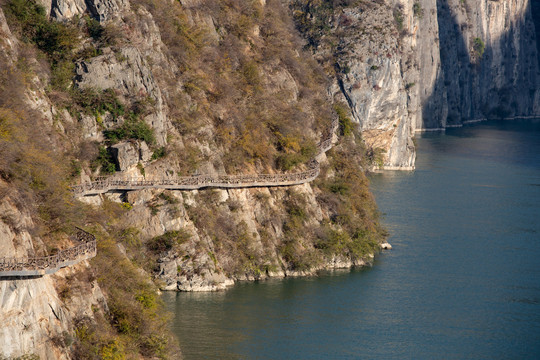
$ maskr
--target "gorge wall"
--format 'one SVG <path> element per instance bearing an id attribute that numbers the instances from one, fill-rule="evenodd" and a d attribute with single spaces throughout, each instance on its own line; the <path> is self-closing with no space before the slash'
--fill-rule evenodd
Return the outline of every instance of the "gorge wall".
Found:
<path id="1" fill-rule="evenodd" d="M 237 281 L 314 274 L 317 270 L 370 264 L 385 237 L 365 174 L 371 168 L 414 169 L 414 132 L 422 130 L 440 129 L 483 118 L 538 115 L 538 65 L 535 38 L 528 1 L 398 0 L 394 1 L 214 0 L 3 0 L 0 19 L 0 121 L 0 256 L 19 257 L 48 254 L 70 245 L 69 230 L 73 225 L 84 227 L 98 237 L 98 257 L 41 279 L 0 279 L 0 358 L 35 354 L 43 358 L 179 358 L 179 353 L 168 332 L 156 294 L 157 290 L 210 291 L 223 289 Z M 125 179 L 174 179 L 180 176 L 288 173 L 305 170 L 335 115 L 341 124 L 331 151 L 321 157 L 321 174 L 311 183 L 287 187 L 179 191 L 149 190 L 107 193 L 75 200 L 68 185 L 89 181 L 103 175 Z"/>
<path id="2" fill-rule="evenodd" d="M 438 118 L 429 113 L 423 113 L 421 122 L 417 122 L 416 129 L 427 129 L 457 126 L 472 120 L 539 116 L 539 74 L 535 32 L 529 1 L 437 1 L 437 10 L 439 26 L 439 42 L 441 62 L 443 71 L 437 81 L 442 84 L 428 98 L 424 99 L 425 103 L 446 103 L 448 110 L 447 116 Z"/>
<path id="3" fill-rule="evenodd" d="M 279 1 L 99 1 L 46 1 L 6 0 L 1 3 L 0 61 L 3 71 L 0 86 L 0 204 L 5 212 L 0 215 L 0 248 L 4 257 L 27 257 L 47 255 L 71 246 L 69 235 L 74 224 L 96 235 L 98 249 L 96 258 L 45 277 L 17 279 L 0 278 L 0 317 L 4 325 L 0 333 L 0 357 L 24 357 L 89 359 L 102 358 L 180 358 L 167 324 L 167 318 L 157 295 L 160 290 L 207 291 L 222 290 L 236 281 L 315 274 L 317 270 L 370 265 L 386 236 L 378 221 L 379 214 L 369 190 L 365 171 L 370 165 L 365 149 L 345 110 L 340 115 L 341 128 L 335 133 L 333 150 L 320 156 L 320 176 L 311 183 L 287 187 L 177 191 L 151 190 L 110 193 L 76 199 L 68 186 L 106 176 L 127 179 L 174 179 L 179 176 L 292 173 L 307 170 L 321 139 L 326 139 L 335 118 L 332 101 L 327 93 L 328 79 L 315 60 L 304 50 L 288 11 Z"/>
<path id="4" fill-rule="evenodd" d="M 379 166 L 388 169 L 413 169 L 415 151 L 412 137 L 416 131 L 439 130 L 477 120 L 539 116 L 539 73 L 535 31 L 530 2 L 526 0 L 504 1 L 482 0 L 406 0 L 388 2 L 346 1 L 329 6 L 298 0 L 290 2 L 301 29 L 319 61 L 324 63 L 335 82 L 330 91 L 335 98 L 345 100 L 349 105 L 353 118 L 361 126 L 364 142 L 380 156 Z M 326 26 L 318 26 L 317 22 L 323 22 Z"/>

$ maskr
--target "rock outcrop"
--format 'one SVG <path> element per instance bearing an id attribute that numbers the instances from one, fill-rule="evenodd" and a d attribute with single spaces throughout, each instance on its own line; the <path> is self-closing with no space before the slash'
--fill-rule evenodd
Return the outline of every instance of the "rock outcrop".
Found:
<path id="1" fill-rule="evenodd" d="M 142 101 L 148 101 L 152 103 L 152 111 L 144 116 L 144 120 L 154 129 L 157 145 L 165 145 L 168 122 L 166 118 L 161 91 L 154 78 L 148 65 L 138 49 L 134 47 L 123 47 L 116 54 L 109 49 L 104 49 L 104 54 L 93 58 L 88 61 L 82 61 L 76 64 L 76 85 L 81 88 L 104 89 L 112 89 L 122 96 L 124 100 L 131 102 Z M 104 120 L 105 127 L 112 127 L 116 125 L 116 119 Z"/>
<path id="2" fill-rule="evenodd" d="M 62 269 L 55 274 L 30 278 L 10 278 L 0 277 L 0 342 L 0 357 L 16 358 L 32 354 L 42 359 L 71 359 L 66 347 L 73 342 L 74 319 L 84 317 L 93 317 L 93 309 L 103 309 L 106 303 L 96 280 L 77 282 L 79 287 L 72 289 L 63 286 L 67 277 L 87 276 L 89 271 L 87 261 L 72 268 Z M 0 253 L 2 257 L 20 258 L 45 255 L 45 247 L 40 238 L 30 235 L 35 226 L 29 211 L 20 208 L 22 202 L 16 193 L 6 194 L 7 184 L 0 180 L 0 242 Z"/>
<path id="3" fill-rule="evenodd" d="M 316 18 L 326 11 L 309 4 L 299 10 L 295 1 L 293 8 L 298 12 L 309 11 L 309 5 L 316 8 L 308 19 L 301 17 L 301 28 L 305 27 L 304 22 L 310 21 L 314 24 L 323 20 L 330 30 L 313 49 L 321 62 L 331 66 L 336 81 L 331 90 L 335 97 L 343 97 L 349 105 L 353 119 L 360 124 L 366 144 L 382 155 L 380 167 L 387 169 L 410 169 L 414 167 L 415 148 L 411 139 L 415 131 L 440 130 L 477 120 L 539 116 L 540 97 L 539 86 L 540 82 L 535 30 L 532 19 L 529 0 L 495 1 L 488 0 L 399 0 L 388 2 L 378 2 L 336 6 L 331 17 Z"/>
<path id="4" fill-rule="evenodd" d="M 52 1 L 44 0 L 40 0 L 49 11 L 51 16 L 52 17 L 58 20 L 69 20 L 75 16 L 80 15 L 86 12 L 90 13 L 97 21 L 104 22 L 110 20 L 119 15 L 123 10 L 128 9 L 130 4 L 128 0 L 58 0 Z"/>
<path id="5" fill-rule="evenodd" d="M 497 1 L 468 1 L 449 0 L 437 2 L 437 14 L 439 26 L 440 50 L 441 63 L 443 71 L 430 98 L 425 101 L 429 105 L 447 101 L 449 114 L 445 117 L 437 117 L 428 112 L 423 112 L 422 123 L 418 125 L 418 129 L 444 128 L 450 126 L 459 126 L 468 121 L 498 118 L 539 116 L 539 83 L 540 79 L 537 56 L 535 29 L 532 20 L 529 0 Z"/>

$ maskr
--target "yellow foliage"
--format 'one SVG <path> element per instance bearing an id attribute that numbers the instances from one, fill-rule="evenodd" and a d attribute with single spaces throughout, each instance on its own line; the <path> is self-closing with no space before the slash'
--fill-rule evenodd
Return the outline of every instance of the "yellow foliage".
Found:
<path id="1" fill-rule="evenodd" d="M 260 128 L 249 128 L 243 131 L 237 144 L 250 158 L 257 158 L 261 159 L 267 157 L 273 153 L 271 146 L 265 141 L 260 141 L 266 138 Z"/>
<path id="2" fill-rule="evenodd" d="M 292 136 L 287 136 L 283 138 L 283 144 L 282 142 L 283 147 L 287 150 L 291 150 L 295 152 L 299 152 L 301 150 L 301 146 L 300 146 L 298 137 Z"/>
<path id="3" fill-rule="evenodd" d="M 0 108 L 0 140 L 8 141 L 12 140 L 15 133 L 15 125 L 18 121 L 18 117 L 16 113 L 9 109 L 4 108 Z"/>
<path id="4" fill-rule="evenodd" d="M 117 341 L 119 340 L 114 340 L 114 341 L 107 345 L 102 348 L 100 352 L 101 358 L 104 360 L 123 360 L 126 358 L 124 348 L 122 344 Z"/>

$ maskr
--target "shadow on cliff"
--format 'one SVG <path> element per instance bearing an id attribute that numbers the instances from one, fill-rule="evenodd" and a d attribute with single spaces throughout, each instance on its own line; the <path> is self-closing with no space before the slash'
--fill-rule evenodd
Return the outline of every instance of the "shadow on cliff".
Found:
<path id="1" fill-rule="evenodd" d="M 540 0 L 529 0 L 532 2 L 530 3 L 531 7 L 532 18 L 535 28 L 535 32 L 536 34 L 540 34 Z M 536 42 L 537 50 L 539 50 L 540 48 L 540 36 L 536 36 Z M 540 55 L 538 58 L 537 56 L 538 63 L 540 69 Z"/>
<path id="2" fill-rule="evenodd" d="M 437 12 L 439 31 L 439 45 L 442 70 L 439 74 L 432 93 L 424 102 L 424 108 L 431 109 L 448 104 L 448 115 L 444 118 L 444 111 L 427 111 L 423 113 L 422 129 L 437 129 L 461 125 L 466 121 L 486 119 L 497 119 L 533 115 L 535 109 L 534 104 L 537 97 L 539 78 L 534 26 L 531 18 L 530 3 L 518 19 L 496 39 L 486 39 L 486 34 L 481 33 L 486 29 L 479 29 L 478 33 L 473 31 L 469 16 L 473 16 L 473 9 L 470 1 L 450 0 L 437 0 Z M 490 6 L 500 6 L 489 2 L 485 16 L 489 13 Z"/>

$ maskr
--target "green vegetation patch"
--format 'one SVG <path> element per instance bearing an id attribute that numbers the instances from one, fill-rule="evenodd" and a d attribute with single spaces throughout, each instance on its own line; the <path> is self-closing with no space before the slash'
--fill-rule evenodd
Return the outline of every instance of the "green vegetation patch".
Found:
<path id="1" fill-rule="evenodd" d="M 108 174 L 113 174 L 116 170 L 116 165 L 114 159 L 112 155 L 108 149 L 102 146 L 100 146 L 98 151 L 98 155 L 95 161 L 93 162 L 92 166 L 95 170 L 99 166 L 101 170 L 101 173 Z"/>
<path id="2" fill-rule="evenodd" d="M 337 114 L 339 119 L 340 133 L 344 136 L 348 136 L 352 135 L 357 125 L 352 121 L 348 115 L 348 111 L 346 105 L 341 103 L 335 103 L 334 108 Z"/>
<path id="3" fill-rule="evenodd" d="M 422 19 L 424 15 L 424 10 L 421 5 L 420 2 L 416 1 L 418 2 L 414 2 L 413 7 L 413 13 L 417 18 Z"/>
<path id="4" fill-rule="evenodd" d="M 125 123 L 114 129 L 106 130 L 104 132 L 104 137 L 112 143 L 116 143 L 122 140 L 127 139 L 142 140 L 149 144 L 153 144 L 155 142 L 154 131 L 147 123 L 142 120 L 135 118 L 129 118 L 123 122 Z"/>
<path id="5" fill-rule="evenodd" d="M 146 243 L 146 247 L 152 252 L 159 253 L 170 250 L 186 242 L 191 238 L 191 234 L 187 231 L 182 229 L 177 231 L 171 231 L 167 232 L 162 235 L 153 238 Z"/>
<path id="6" fill-rule="evenodd" d="M 481 38 L 477 37 L 473 39 L 473 49 L 476 55 L 480 58 L 482 58 L 483 55 L 485 50 L 485 44 Z"/>
<path id="7" fill-rule="evenodd" d="M 157 289 L 148 276 L 142 274 L 133 263 L 119 251 L 115 241 L 105 233 L 100 233 L 99 238 L 97 256 L 91 261 L 92 267 L 96 270 L 97 280 L 107 299 L 109 311 L 103 315 L 100 311 L 95 313 L 96 322 L 83 318 L 76 319 L 75 340 L 73 347 L 73 357 L 79 359 L 94 359 L 155 358 L 161 359 L 176 358 L 178 349 L 168 330 L 169 315 L 164 311 L 164 304 L 158 295 Z"/>
<path id="8" fill-rule="evenodd" d="M 74 74 L 74 65 L 72 60 L 74 49 L 78 47 L 80 43 L 79 32 L 74 24 L 51 21 L 47 18 L 45 8 L 33 0 L 9 0 L 4 8 L 10 28 L 16 32 L 24 42 L 35 44 L 38 49 L 45 53 L 51 65 L 51 84 L 53 88 L 64 89 L 70 85 Z"/>

